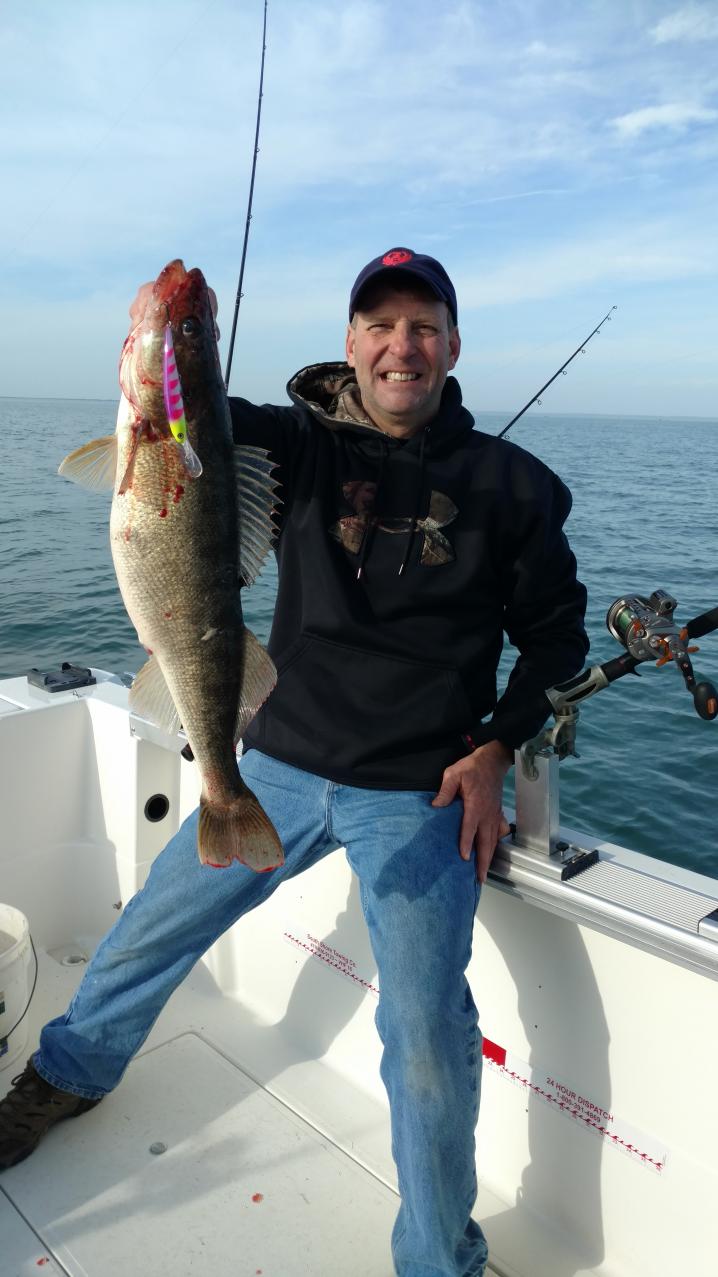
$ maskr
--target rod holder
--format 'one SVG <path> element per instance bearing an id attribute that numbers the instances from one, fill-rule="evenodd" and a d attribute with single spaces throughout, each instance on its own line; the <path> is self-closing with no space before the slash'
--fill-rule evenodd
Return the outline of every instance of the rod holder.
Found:
<path id="1" fill-rule="evenodd" d="M 536 851 L 547 857 L 552 855 L 559 837 L 559 760 L 555 753 L 537 752 L 528 764 L 521 751 L 515 751 L 515 770 L 516 844 Z"/>
<path id="2" fill-rule="evenodd" d="M 599 858 L 598 852 L 584 849 L 561 839 L 559 823 L 559 755 L 553 746 L 535 748 L 542 745 L 541 738 L 537 738 L 515 753 L 515 830 L 511 839 L 505 838 L 498 845 L 491 867 L 491 876 L 511 881 L 512 869 L 528 869 L 545 877 L 566 881 L 596 863 Z"/>

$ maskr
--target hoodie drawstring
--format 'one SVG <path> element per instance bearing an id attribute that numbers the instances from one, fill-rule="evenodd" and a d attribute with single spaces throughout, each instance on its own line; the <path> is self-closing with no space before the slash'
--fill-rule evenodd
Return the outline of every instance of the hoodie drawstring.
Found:
<path id="1" fill-rule="evenodd" d="M 429 426 L 423 431 L 421 436 L 419 458 L 419 477 L 414 514 L 412 518 L 406 548 L 398 575 L 402 575 L 408 561 L 418 523 L 421 506 L 425 465 L 425 447 L 426 437 L 429 431 Z"/>
<path id="2" fill-rule="evenodd" d="M 375 531 L 376 523 L 374 517 L 370 517 L 362 544 L 359 563 L 356 576 L 357 581 L 361 578 L 364 566 Z M 388 458 L 389 448 L 386 442 L 382 437 L 381 442 L 381 453 L 376 488 L 376 497 L 378 501 L 384 469 Z"/>
<path id="3" fill-rule="evenodd" d="M 411 551 L 414 537 L 418 527 L 424 485 L 426 440 L 430 426 L 422 431 L 419 450 L 419 473 L 414 513 L 411 520 L 405 551 L 398 575 L 402 575 L 407 564 Z M 376 528 L 376 518 L 371 518 L 368 522 L 366 532 L 362 542 L 356 580 L 361 579 L 363 571 L 374 536 Z M 387 442 L 382 438 L 382 449 L 376 487 L 376 497 L 378 502 L 384 470 L 389 456 L 389 448 Z"/>

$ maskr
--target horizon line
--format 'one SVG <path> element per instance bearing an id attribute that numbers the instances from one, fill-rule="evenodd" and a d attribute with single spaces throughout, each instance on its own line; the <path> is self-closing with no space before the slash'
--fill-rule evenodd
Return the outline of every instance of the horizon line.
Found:
<path id="1" fill-rule="evenodd" d="M 550 412 L 533 412 L 532 417 L 572 417 L 593 418 L 597 417 L 662 420 L 689 421 L 710 421 L 718 424 L 718 416 L 706 416 L 691 414 L 682 415 L 657 413 L 583 412 L 576 411 Z M 0 395 L 0 402 L 7 400 L 26 402 L 38 401 L 51 402 L 116 403 L 118 399 L 107 397 L 57 396 L 30 396 Z M 472 416 L 509 416 L 509 411 L 500 409 L 481 409 L 471 412 Z"/>

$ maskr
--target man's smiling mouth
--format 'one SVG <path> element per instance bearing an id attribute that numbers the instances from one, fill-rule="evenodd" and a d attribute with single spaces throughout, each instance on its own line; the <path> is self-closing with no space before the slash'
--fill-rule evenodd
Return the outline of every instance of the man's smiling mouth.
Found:
<path id="1" fill-rule="evenodd" d="M 421 374 L 414 372 L 408 372 L 388 371 L 381 374 L 381 378 L 386 381 L 392 381 L 396 382 L 405 381 L 413 381 L 419 379 Z"/>

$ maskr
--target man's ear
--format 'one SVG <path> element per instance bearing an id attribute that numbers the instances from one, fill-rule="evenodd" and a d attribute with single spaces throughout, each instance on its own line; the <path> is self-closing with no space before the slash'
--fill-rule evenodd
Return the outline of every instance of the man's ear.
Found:
<path id="1" fill-rule="evenodd" d="M 459 357 L 461 346 L 461 340 L 458 328 L 454 328 L 449 335 L 449 353 L 450 351 L 448 366 L 450 370 L 454 368 Z"/>
<path id="2" fill-rule="evenodd" d="M 355 341 L 355 333 L 353 328 L 350 323 L 347 328 L 345 351 L 346 349 L 346 360 L 350 367 L 354 367 L 355 365 L 354 355 Z"/>

